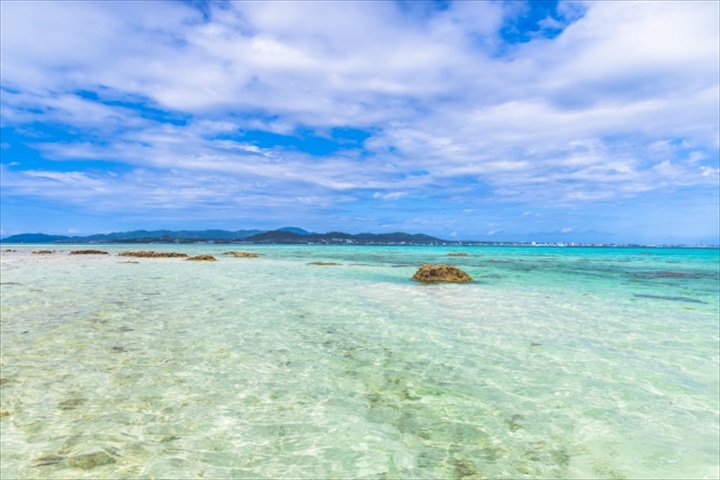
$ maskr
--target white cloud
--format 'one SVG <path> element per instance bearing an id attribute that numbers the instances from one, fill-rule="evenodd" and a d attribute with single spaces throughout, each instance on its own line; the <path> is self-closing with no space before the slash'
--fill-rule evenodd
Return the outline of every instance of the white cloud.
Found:
<path id="1" fill-rule="evenodd" d="M 150 205 L 199 205 L 215 196 L 235 205 L 235 199 L 261 194 L 258 184 L 276 193 L 275 205 L 294 201 L 310 206 L 352 201 L 364 195 L 378 201 L 430 197 L 463 204 L 462 209 L 486 200 L 479 190 L 499 201 L 565 206 L 627 199 L 660 188 L 716 186 L 720 130 L 717 113 L 720 108 L 720 45 L 717 2 L 590 2 L 581 19 L 575 3 L 562 3 L 559 8 L 572 23 L 556 39 L 537 38 L 500 54 L 502 18 L 518 5 L 492 2 L 452 2 L 445 11 L 422 4 L 399 5 L 391 2 L 210 2 L 208 18 L 185 2 L 1 2 L 2 125 L 20 128 L 43 122 L 73 132 L 64 140 L 24 140 L 59 165 L 65 160 L 98 160 L 128 164 L 132 172 L 102 178 L 78 171 L 51 173 L 54 169 L 12 170 L 12 192 L 44 196 L 43 187 L 63 198 L 53 181 L 72 191 L 84 184 L 87 191 L 68 196 L 78 202 L 105 193 L 94 190 L 95 181 L 111 191 L 120 185 Z M 360 152 L 349 150 L 320 157 L 281 147 L 267 148 L 241 135 L 249 129 L 290 135 L 302 129 L 325 136 L 331 127 L 366 129 L 372 133 Z M 166 187 L 153 187 L 152 175 L 180 189 L 173 202 Z M 548 17 L 541 27 L 559 28 Z"/>
<path id="2" fill-rule="evenodd" d="M 296 187 L 279 196 L 249 181 L 226 175 L 200 174 L 175 170 L 165 171 L 137 170 L 123 175 L 91 174 L 80 172 L 58 172 L 35 170 L 17 171 L 0 166 L 3 179 L 4 195 L 21 195 L 44 198 L 52 200 L 62 198 L 65 203 L 82 207 L 90 212 L 121 214 L 142 210 L 153 212 L 201 212 L 209 218 L 221 218 L 241 209 L 246 213 L 255 212 L 261 218 L 260 212 L 267 209 L 294 209 L 298 202 L 314 207 L 326 208 L 332 205 L 350 201 L 352 197 L 336 194 L 308 195 L 311 190 Z"/>
<path id="3" fill-rule="evenodd" d="M 387 200 L 396 200 L 401 198 L 407 195 L 407 193 L 405 192 L 396 192 L 384 193 L 376 192 L 371 196 L 376 199 Z"/>

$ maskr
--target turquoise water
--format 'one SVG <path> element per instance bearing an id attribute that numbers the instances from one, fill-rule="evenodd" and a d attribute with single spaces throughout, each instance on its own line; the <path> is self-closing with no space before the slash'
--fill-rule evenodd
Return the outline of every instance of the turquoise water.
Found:
<path id="1" fill-rule="evenodd" d="M 217 255 L 217 263 L 118 257 L 128 246 L 93 246 L 113 253 L 105 256 L 67 255 L 79 246 L 1 246 L 0 479 L 59 478 L 568 478 L 718 478 L 720 445 L 720 261 L 717 250 L 494 247 L 367 247 L 155 245 L 140 248 Z M 454 263 L 477 279 L 473 284 L 420 285 L 409 280 L 420 264 Z M 232 258 L 221 252 L 247 249 L 261 254 L 260 258 Z M 32 250 L 55 249 L 53 255 L 32 255 Z M 448 252 L 468 252 L 468 257 L 447 257 Z M 316 261 L 340 263 L 333 266 L 308 265 Z"/>

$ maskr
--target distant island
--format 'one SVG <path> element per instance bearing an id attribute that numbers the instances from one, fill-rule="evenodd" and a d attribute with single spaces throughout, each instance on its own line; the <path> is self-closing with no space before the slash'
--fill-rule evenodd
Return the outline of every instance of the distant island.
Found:
<path id="1" fill-rule="evenodd" d="M 376 234 L 372 233 L 351 234 L 342 232 L 316 233 L 296 227 L 284 227 L 273 230 L 260 230 L 256 229 L 231 231 L 225 230 L 182 230 L 178 231 L 166 230 L 140 230 L 83 236 L 73 236 L 51 235 L 40 233 L 29 233 L 14 235 L 0 239 L 0 243 L 15 244 L 175 244 L 280 244 L 313 245 L 432 245 L 476 246 L 581 247 L 668 248 L 718 248 L 718 245 L 696 245 L 668 244 L 656 245 L 625 243 L 619 244 L 560 242 L 486 241 L 464 240 L 446 240 L 423 234 L 412 234 L 400 232 Z"/>
<path id="2" fill-rule="evenodd" d="M 3 243 L 71 244 L 104 243 L 128 243 L 132 244 L 153 243 L 174 243 L 178 244 L 201 243 L 233 244 L 237 243 L 252 244 L 306 244 L 349 245 L 429 245 L 458 244 L 423 234 L 411 234 L 400 232 L 381 234 L 366 233 L 352 234 L 342 232 L 314 233 L 295 227 L 284 227 L 279 229 L 267 231 L 257 230 L 246 230 L 230 231 L 222 230 L 176 231 L 164 230 L 150 231 L 142 230 L 85 236 L 72 236 L 50 235 L 39 233 L 14 235 L 1 239 Z"/>

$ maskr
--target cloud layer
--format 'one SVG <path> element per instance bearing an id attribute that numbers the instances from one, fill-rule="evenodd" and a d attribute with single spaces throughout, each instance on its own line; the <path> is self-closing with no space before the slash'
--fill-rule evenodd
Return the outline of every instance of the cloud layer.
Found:
<path id="1" fill-rule="evenodd" d="M 565 2 L 530 25 L 532 5 L 496 2 L 453 2 L 446 5 L 418 2 L 213 2 L 195 5 L 183 2 L 7 2 L 1 3 L 2 157 L 3 232 L 27 230 L 31 219 L 43 230 L 42 220 L 23 211 L 53 205 L 64 212 L 67 228 L 91 228 L 98 216 L 106 219 L 100 228 L 120 228 L 125 225 L 267 227 L 291 223 L 318 230 L 337 227 L 352 231 L 398 229 L 477 238 L 518 237 L 553 234 L 562 239 L 591 230 L 598 239 L 623 241 L 706 240 L 718 237 L 720 118 L 720 14 L 718 2 L 664 2 Z M 663 212 L 662 218 L 646 226 L 646 220 L 648 210 Z M 645 225 L 641 235 L 632 221 Z"/>

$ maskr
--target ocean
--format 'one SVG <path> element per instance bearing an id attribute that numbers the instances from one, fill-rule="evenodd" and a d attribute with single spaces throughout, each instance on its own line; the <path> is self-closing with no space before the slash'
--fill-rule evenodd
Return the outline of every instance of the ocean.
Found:
<path id="1" fill-rule="evenodd" d="M 113 245 L 2 245 L 0 299 L 0 479 L 179 479 L 194 478 L 391 479 L 587 479 L 717 479 L 720 475 L 720 261 L 718 249 L 393 246 Z M 409 279 L 422 263 L 451 263 L 475 277 L 472 284 L 420 284 Z M 141 249 L 215 255 L 217 262 L 189 262 L 179 258 L 136 258 L 117 256 L 119 252 Z M 111 255 L 68 255 L 71 250 L 97 247 Z M 222 253 L 233 250 L 258 252 L 259 258 L 235 258 Z M 51 255 L 32 254 L 41 249 L 55 250 Z"/>

